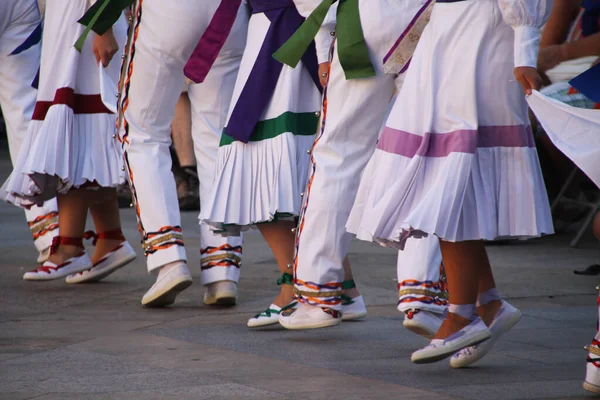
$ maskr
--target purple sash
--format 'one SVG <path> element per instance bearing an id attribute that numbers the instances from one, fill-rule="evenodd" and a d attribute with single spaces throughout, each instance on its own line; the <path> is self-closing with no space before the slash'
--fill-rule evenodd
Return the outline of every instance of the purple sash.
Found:
<path id="1" fill-rule="evenodd" d="M 255 63 L 230 117 L 226 131 L 227 135 L 247 144 L 256 126 L 270 102 L 283 67 L 281 63 L 273 58 L 272 54 L 278 49 L 291 37 L 304 21 L 303 17 L 298 13 L 293 0 L 250 0 L 250 4 L 253 14 L 264 13 L 271 22 L 271 24 Z M 302 58 L 303 65 L 307 68 L 317 87 L 321 89 L 318 74 L 318 64 L 314 42 Z"/>
<path id="2" fill-rule="evenodd" d="M 234 24 L 242 0 L 222 0 L 213 17 L 210 23 L 193 52 L 184 69 L 185 76 L 194 82 L 199 83 L 203 82 L 212 67 L 224 44 L 227 39 Z"/>

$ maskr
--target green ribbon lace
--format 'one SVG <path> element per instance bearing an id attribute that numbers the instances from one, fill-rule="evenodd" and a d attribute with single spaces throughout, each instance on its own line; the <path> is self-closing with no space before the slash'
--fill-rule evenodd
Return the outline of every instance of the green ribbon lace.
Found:
<path id="1" fill-rule="evenodd" d="M 111 28 L 117 20 L 121 17 L 123 10 L 129 7 L 133 4 L 134 0 L 98 0 L 88 10 L 77 22 L 85 26 L 84 31 L 75 43 L 75 47 L 80 53 L 87 37 L 92 30 L 99 35 L 103 34 Z"/>
<path id="2" fill-rule="evenodd" d="M 335 2 L 339 1 L 337 13 L 337 26 L 338 54 L 346 79 L 368 78 L 377 75 L 371 62 L 365 40 L 360 19 L 358 0 L 323 0 L 320 4 L 285 44 L 273 54 L 274 58 L 285 64 L 295 68 L 317 34 L 323 23 L 330 8 Z"/>
<path id="3" fill-rule="evenodd" d="M 296 306 L 297 302 L 293 301 L 293 302 L 287 305 L 279 310 L 276 310 L 269 308 L 261 313 L 256 314 L 253 318 L 258 318 L 262 316 L 269 317 L 273 314 L 277 314 L 278 315 L 282 312 L 286 310 L 290 309 Z"/>
<path id="4" fill-rule="evenodd" d="M 281 277 L 277 280 L 277 285 L 292 285 L 293 283 L 293 275 L 288 273 L 283 273 Z"/>

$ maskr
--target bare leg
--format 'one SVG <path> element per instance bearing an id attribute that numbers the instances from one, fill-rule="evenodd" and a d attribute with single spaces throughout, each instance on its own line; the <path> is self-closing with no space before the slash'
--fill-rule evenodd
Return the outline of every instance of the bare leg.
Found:
<path id="1" fill-rule="evenodd" d="M 479 276 L 479 286 L 478 295 L 496 287 L 495 282 L 487 254 L 487 252 L 482 241 L 479 257 L 485 262 L 480 265 Z M 482 306 L 478 306 L 477 310 L 479 315 L 488 327 L 493 321 L 502 304 L 500 300 L 494 300 Z"/>
<path id="2" fill-rule="evenodd" d="M 343 263 L 344 271 L 344 281 L 346 281 L 353 280 L 353 276 L 350 263 L 348 257 L 346 256 Z M 344 294 L 352 298 L 357 298 L 360 294 L 356 286 L 355 288 L 346 289 L 344 290 Z"/>
<path id="3" fill-rule="evenodd" d="M 93 219 L 95 228 L 98 233 L 121 230 L 121 226 L 116 189 L 112 188 L 101 188 L 97 190 L 90 190 L 86 193 L 90 211 Z M 95 251 L 91 258 L 92 264 L 98 261 L 108 253 L 112 251 L 121 244 L 122 240 L 108 239 L 99 239 L 96 245 Z"/>
<path id="4" fill-rule="evenodd" d="M 279 267 L 281 273 L 292 273 L 292 269 L 287 266 L 293 263 L 295 239 L 295 233 L 291 230 L 296 227 L 296 223 L 292 221 L 278 221 L 278 222 L 259 224 L 258 227 L 274 255 Z M 273 302 L 276 306 L 283 307 L 289 304 L 293 299 L 293 285 L 284 284 L 281 288 L 281 292 Z"/>
<path id="5" fill-rule="evenodd" d="M 57 196 L 58 210 L 59 218 L 60 222 L 59 227 L 59 234 L 61 237 L 82 238 L 84 233 L 88 207 L 85 198 L 85 189 L 73 189 L 66 194 Z M 78 246 L 61 244 L 51 256 L 50 254 L 49 261 L 59 265 L 65 262 L 69 259 L 81 253 L 82 247 Z"/>
<path id="6" fill-rule="evenodd" d="M 490 287 L 489 277 L 492 277 L 491 285 L 494 285 L 491 270 L 484 245 L 482 241 L 449 242 L 440 240 L 440 247 L 446 271 L 450 303 L 457 305 L 468 305 L 476 303 L 480 285 L 480 277 L 483 275 L 481 271 L 489 268 L 490 272 L 481 283 L 481 287 Z M 458 331 L 468 325 L 471 321 L 453 313 L 448 313 L 447 317 L 442 324 L 435 336 L 436 339 L 443 339 Z"/>
<path id="7" fill-rule="evenodd" d="M 189 167 L 195 167 L 196 163 L 192 138 L 191 115 L 191 107 L 189 98 L 187 93 L 182 93 L 176 105 L 174 118 L 171 126 L 172 134 L 172 138 L 179 163 L 182 168 Z"/>

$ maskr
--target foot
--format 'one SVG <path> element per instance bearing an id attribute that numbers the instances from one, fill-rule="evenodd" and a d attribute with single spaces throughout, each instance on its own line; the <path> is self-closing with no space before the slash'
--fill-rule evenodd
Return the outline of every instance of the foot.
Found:
<path id="1" fill-rule="evenodd" d="M 330 327 L 340 324 L 342 319 L 342 316 L 340 312 L 329 308 L 314 306 L 306 304 L 300 304 L 295 308 L 287 310 L 281 313 L 279 319 L 279 323 L 287 329 L 294 330 L 310 329 Z"/>
<path id="2" fill-rule="evenodd" d="M 213 305 L 232 306 L 236 304 L 237 300 L 237 286 L 236 282 L 230 281 L 219 281 L 206 285 L 206 291 L 204 295 L 204 304 L 209 305 Z"/>
<path id="3" fill-rule="evenodd" d="M 175 262 L 161 267 L 155 283 L 142 298 L 141 304 L 146 307 L 161 307 L 170 305 L 174 303 L 176 296 L 192 284 L 192 278 L 186 265 L 185 262 Z"/>
<path id="4" fill-rule="evenodd" d="M 282 308 L 275 304 L 271 304 L 271 306 L 266 310 L 256 315 L 248 320 L 247 325 L 249 328 L 262 327 L 272 325 L 279 323 L 279 318 L 280 314 L 284 311 L 293 308 L 298 304 L 295 302 L 293 302 L 288 305 Z"/>
<path id="5" fill-rule="evenodd" d="M 586 375 L 585 380 L 583 384 L 583 388 L 587 391 L 600 394 L 600 341 L 597 340 L 600 334 L 597 334 L 591 345 L 585 347 L 588 352 L 586 371 Z"/>
<path id="6" fill-rule="evenodd" d="M 38 256 L 37 261 L 38 264 L 42 264 L 46 262 L 49 259 L 51 247 L 48 247 L 40 251 Z"/>
<path id="7" fill-rule="evenodd" d="M 59 263 L 53 262 L 49 260 L 43 263 L 42 266 L 35 270 L 25 273 L 23 277 L 24 280 L 35 281 L 48 281 L 63 278 L 71 274 L 74 274 L 89 269 L 92 265 L 88 255 L 82 251 L 79 254 L 69 258 Z"/>
<path id="8" fill-rule="evenodd" d="M 365 303 L 363 297 L 359 295 L 353 298 L 349 298 L 343 301 L 341 307 L 342 317 L 342 321 L 348 321 L 355 320 L 363 318 L 367 316 L 367 311 Z"/>
<path id="9" fill-rule="evenodd" d="M 451 368 L 462 368 L 474 363 L 486 355 L 490 351 L 492 347 L 502 335 L 514 327 L 521 318 L 521 312 L 507 302 L 502 301 L 501 306 L 489 326 L 492 335 L 490 339 L 480 344 L 465 348 L 453 355 L 450 361 Z"/>
<path id="10" fill-rule="evenodd" d="M 413 309 L 405 311 L 405 317 L 402 325 L 407 329 L 416 334 L 431 340 L 440 328 L 444 319 L 440 314 L 418 309 Z"/>
<path id="11" fill-rule="evenodd" d="M 65 282 L 71 284 L 96 282 L 101 280 L 121 268 L 133 261 L 136 257 L 136 254 L 134 250 L 127 241 L 124 241 L 98 261 L 93 264 L 92 268 L 69 276 L 67 278 Z"/>
<path id="12" fill-rule="evenodd" d="M 436 362 L 444 359 L 464 348 L 478 344 L 487 340 L 491 337 L 491 333 L 481 318 L 477 317 L 475 320 L 457 332 L 443 339 L 433 339 L 428 346 L 413 353 L 411 357 L 411 362 L 419 364 Z"/>

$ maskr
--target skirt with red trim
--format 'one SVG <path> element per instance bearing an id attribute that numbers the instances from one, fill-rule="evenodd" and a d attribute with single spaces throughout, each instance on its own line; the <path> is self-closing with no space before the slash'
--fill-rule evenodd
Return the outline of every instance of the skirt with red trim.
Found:
<path id="1" fill-rule="evenodd" d="M 12 173 L 0 190 L 0 198 L 23 207 L 39 204 L 73 188 L 86 187 L 115 187 L 124 181 L 121 147 L 116 134 L 116 121 L 117 85 L 120 73 L 122 50 L 117 53 L 108 67 L 102 70 L 98 65 L 92 49 L 93 34 L 89 36 L 80 54 L 74 47 L 74 43 L 83 31 L 84 27 L 76 21 L 86 12 L 88 2 L 77 0 L 48 1 L 45 17 L 38 97 L 25 140 Z M 125 48 L 127 24 L 124 17 L 112 28 L 120 48 Z"/>

